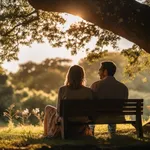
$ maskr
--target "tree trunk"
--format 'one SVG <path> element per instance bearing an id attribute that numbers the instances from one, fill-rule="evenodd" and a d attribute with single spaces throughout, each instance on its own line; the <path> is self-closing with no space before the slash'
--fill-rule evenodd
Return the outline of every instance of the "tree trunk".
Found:
<path id="1" fill-rule="evenodd" d="M 28 0 L 31 5 L 36 9 L 41 9 L 47 11 L 60 12 L 64 12 L 72 14 L 81 16 L 84 19 L 95 24 L 104 29 L 110 30 L 111 31 L 120 36 L 121 36 L 138 45 L 142 48 L 147 52 L 150 53 L 150 7 L 146 5 L 139 3 L 134 0 Z"/>

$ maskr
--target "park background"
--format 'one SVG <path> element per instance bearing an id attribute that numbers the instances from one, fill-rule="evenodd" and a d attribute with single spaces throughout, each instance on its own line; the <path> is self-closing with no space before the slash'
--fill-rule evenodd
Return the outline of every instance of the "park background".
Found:
<path id="1" fill-rule="evenodd" d="M 50 13 L 42 11 L 39 11 L 40 19 L 30 23 L 30 19 L 36 19 L 36 12 L 25 2 L 18 7 L 20 3 L 10 4 L 10 7 L 4 8 L 4 11 L 0 11 L 2 13 L 1 32 L 3 36 L 0 38 L 1 42 L 0 57 L 1 55 L 0 66 L 0 126 L 2 129 L 0 138 L 3 139 L 0 144 L 6 146 L 9 138 L 13 137 L 14 139 L 18 137 L 15 133 L 19 133 L 19 138 L 23 136 L 22 146 L 25 142 L 28 145 L 35 140 L 34 134 L 39 134 L 43 132 L 43 125 L 44 109 L 47 104 L 50 104 L 56 106 L 58 90 L 64 83 L 65 77 L 68 70 L 71 65 L 78 64 L 82 66 L 85 70 L 86 76 L 86 85 L 89 86 L 95 81 L 99 80 L 98 71 L 100 62 L 106 60 L 112 61 L 116 63 L 117 67 L 116 79 L 126 84 L 129 89 L 129 98 L 140 98 L 144 99 L 144 113 L 142 116 L 143 122 L 149 121 L 150 111 L 150 74 L 150 55 L 138 46 L 106 30 L 104 30 L 82 19 L 78 16 L 74 16 L 67 14 Z M 124 126 L 119 129 L 120 133 L 125 131 L 125 135 L 130 128 L 129 126 Z M 19 146 L 19 144 L 14 141 L 12 144 Z M 18 127 L 21 128 L 19 132 L 15 132 Z M 20 12 L 20 16 L 16 16 L 16 12 Z M 132 127 L 132 133 L 134 138 L 135 134 Z M 17 9 L 11 9 L 13 4 Z M 27 18 L 27 21 L 23 16 L 24 14 Z M 30 125 L 33 125 L 30 131 Z M 98 128 L 97 133 L 101 131 Z M 128 119 L 132 119 L 129 115 Z M 23 140 L 30 140 L 27 142 Z M 36 141 L 40 143 L 43 141 Z"/>

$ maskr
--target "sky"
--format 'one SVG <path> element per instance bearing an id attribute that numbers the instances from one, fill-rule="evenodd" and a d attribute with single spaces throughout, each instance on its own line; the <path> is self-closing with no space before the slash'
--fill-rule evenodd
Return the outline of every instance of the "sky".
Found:
<path id="1" fill-rule="evenodd" d="M 68 50 L 64 47 L 59 48 L 55 48 L 51 47 L 49 43 L 47 42 L 43 43 L 45 44 L 39 44 L 35 43 L 30 47 L 25 46 L 21 47 L 19 52 L 18 55 L 18 61 L 13 61 L 9 62 L 5 61 L 2 65 L 2 67 L 10 72 L 16 72 L 19 68 L 19 64 L 25 63 L 29 61 L 33 61 L 34 62 L 39 63 L 46 59 L 47 58 L 53 58 L 57 57 L 64 58 L 68 58 L 73 60 L 72 65 L 74 64 L 78 64 L 78 61 L 86 56 L 86 53 L 83 51 L 79 51 L 77 55 L 71 55 L 70 50 Z M 119 43 L 119 47 L 122 48 L 127 48 L 131 46 L 131 43 L 124 39 L 122 39 Z M 94 39 L 88 45 L 88 47 L 92 48 L 95 42 Z"/>
<path id="2" fill-rule="evenodd" d="M 17 71 L 19 68 L 19 64 L 25 63 L 29 61 L 33 61 L 34 62 L 39 63 L 47 58 L 53 58 L 57 57 L 64 58 L 68 58 L 73 60 L 72 65 L 74 64 L 78 64 L 78 61 L 82 58 L 86 56 L 86 52 L 83 50 L 84 51 L 79 51 L 77 55 L 71 55 L 70 50 L 68 50 L 64 47 L 59 48 L 55 48 L 51 47 L 49 43 L 45 41 L 46 42 L 42 44 L 34 43 L 30 46 L 32 47 L 23 46 L 21 47 L 20 45 L 20 50 L 18 54 L 18 61 L 13 61 L 9 62 L 5 61 L 4 62 L 1 66 L 9 72 L 17 72 Z M 67 23 L 62 26 L 63 30 L 64 30 L 68 29 L 71 24 L 79 21 L 82 20 L 80 17 L 66 14 L 62 14 L 65 16 L 63 16 L 67 21 L 65 22 Z M 120 43 L 119 41 L 119 46 L 121 49 L 130 47 L 132 43 L 124 39 L 121 39 Z M 94 48 L 95 42 L 96 44 L 96 39 L 93 38 L 87 45 L 88 48 Z M 112 50 L 111 46 L 106 49 L 111 50 Z"/>
<path id="3" fill-rule="evenodd" d="M 26 47 L 28 46 L 21 47 L 19 52 L 18 55 L 18 61 L 13 61 L 9 62 L 5 61 L 2 65 L 2 67 L 10 72 L 16 72 L 19 68 L 19 64 L 26 63 L 24 62 L 32 61 L 38 63 L 39 63 L 46 59 L 47 58 L 57 58 L 55 57 L 66 58 L 73 59 L 72 65 L 73 64 L 77 64 L 79 60 L 85 56 L 85 53 L 81 52 L 74 56 L 73 57 L 68 49 L 67 51 L 65 47 L 57 48 L 52 48 L 48 43 L 42 44 L 33 43 L 31 47 Z"/>

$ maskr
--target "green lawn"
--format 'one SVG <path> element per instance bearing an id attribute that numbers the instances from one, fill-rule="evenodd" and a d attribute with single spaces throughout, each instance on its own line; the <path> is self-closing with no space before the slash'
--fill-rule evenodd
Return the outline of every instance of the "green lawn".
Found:
<path id="1" fill-rule="evenodd" d="M 121 147 L 139 145 L 148 144 L 150 141 L 150 135 L 148 132 L 144 134 L 144 138 L 140 139 L 136 137 L 135 129 L 130 125 L 117 125 L 117 133 L 115 137 L 111 138 L 109 136 L 107 132 L 107 126 L 105 125 L 98 125 L 96 126 L 95 137 L 89 137 L 77 139 L 64 140 L 58 139 L 46 139 L 41 137 L 40 135 L 42 135 L 43 131 L 43 127 L 41 126 L 33 126 L 29 125 L 31 126 L 21 126 L 12 128 L 6 127 L 1 127 L 0 130 L 0 148 L 3 149 L 39 149 L 45 147 L 50 148 L 55 147 L 61 145 L 61 146 L 65 145 L 70 146 L 75 145 L 77 146 L 94 145 L 101 148 L 116 147 Z"/>

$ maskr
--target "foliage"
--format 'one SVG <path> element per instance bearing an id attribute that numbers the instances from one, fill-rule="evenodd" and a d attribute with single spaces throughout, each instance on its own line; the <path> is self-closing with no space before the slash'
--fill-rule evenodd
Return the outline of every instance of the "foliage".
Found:
<path id="1" fill-rule="evenodd" d="M 41 124 L 42 120 L 42 118 L 45 106 L 47 105 L 51 105 L 56 106 L 57 93 L 56 95 L 55 91 L 50 91 L 52 92 L 48 94 L 42 91 L 30 90 L 27 88 L 25 88 L 21 90 L 15 90 L 14 94 L 15 108 L 16 109 L 17 109 L 15 113 L 16 121 L 15 123 L 19 122 L 18 121 L 22 124 L 30 124 L 28 123 L 37 124 Z M 39 108 L 40 111 L 38 113 L 36 108 Z M 3 105 L 7 102 L 2 102 L 4 103 Z M 4 109 L 3 113 L 5 111 Z M 2 118 L 2 117 L 0 118 L 1 120 Z M 3 118 L 4 120 L 4 117 Z"/>
<path id="2" fill-rule="evenodd" d="M 13 104 L 9 106 L 8 109 L 7 108 L 5 112 L 3 112 L 3 115 L 7 117 L 8 121 L 8 126 L 11 130 L 14 126 L 14 120 L 16 115 L 16 111 L 15 113 L 14 110 L 15 105 Z"/>
<path id="3" fill-rule="evenodd" d="M 116 74 L 115 75 L 116 79 L 120 81 L 125 83 L 129 89 L 132 89 L 136 91 L 149 92 L 150 88 L 149 86 L 150 82 L 150 78 L 149 73 L 150 72 L 149 65 L 150 59 L 149 55 L 142 51 L 141 52 L 140 57 L 138 54 L 136 57 L 136 50 L 134 53 L 134 50 L 128 50 L 130 51 L 125 51 L 125 54 L 115 53 L 117 52 L 108 53 L 103 57 L 98 59 L 93 62 L 92 63 L 87 61 L 87 59 L 83 59 L 80 61 L 80 65 L 84 67 L 86 74 L 87 85 L 89 86 L 95 81 L 99 80 L 98 70 L 99 68 L 100 62 L 105 61 L 112 61 L 116 64 L 117 68 Z M 137 60 L 134 62 L 130 60 L 131 57 L 131 60 L 133 55 L 133 59 L 138 56 Z M 123 55 L 125 55 L 130 55 L 127 57 Z M 127 65 L 128 63 L 128 67 L 126 67 Z M 130 63 L 131 61 L 131 65 Z"/>
<path id="4" fill-rule="evenodd" d="M 24 125 L 28 122 L 30 121 L 28 120 L 31 115 L 31 114 L 27 108 L 25 110 L 21 111 L 17 110 L 15 116 L 17 119 L 21 119 L 21 125 Z"/>
<path id="5" fill-rule="evenodd" d="M 101 29 L 93 24 L 90 23 L 83 20 L 79 22 L 71 24 L 68 28 L 65 28 L 67 23 L 66 18 L 67 14 L 41 11 L 42 10 L 34 10 L 29 4 L 26 0 L 16 0 L 9 3 L 2 1 L 1 5 L 0 16 L 0 47 L 1 45 L 0 52 L 0 58 L 1 58 L 0 62 L 3 62 L 5 60 L 11 61 L 13 59 L 18 59 L 17 55 L 21 45 L 25 45 L 30 46 L 34 42 L 42 43 L 48 40 L 50 44 L 54 47 L 59 47 L 64 46 L 71 51 L 72 54 L 76 54 L 80 50 L 87 50 L 87 59 L 91 60 L 98 59 L 104 56 L 107 52 L 104 47 L 109 45 L 117 49 L 117 43 L 120 39 L 120 37 L 116 35 L 109 31 Z M 141 65 L 135 57 L 134 58 L 135 65 L 131 63 L 134 59 L 129 56 L 129 51 L 134 51 L 134 57 L 136 54 L 144 56 L 143 55 L 144 52 L 135 52 L 134 49 L 135 45 L 131 48 L 123 51 L 123 53 L 126 53 L 130 60 L 132 59 L 126 67 L 126 73 L 128 73 L 130 77 L 137 72 L 141 70 Z M 49 74 L 41 74 L 33 84 L 33 77 L 29 77 L 26 81 L 28 87 L 35 89 L 40 90 L 40 86 L 45 92 L 49 92 L 48 87 L 42 87 L 41 84 L 37 85 L 37 83 L 40 79 L 44 84 L 48 78 Z M 87 48 L 87 43 L 94 37 L 96 41 L 95 47 L 92 49 Z M 14 82 L 20 89 L 26 87 L 22 81 L 18 83 Z M 150 4 L 150 0 L 137 0 L 148 5 Z M 138 65 L 136 71 L 132 72 L 136 65 Z M 32 66 L 36 64 L 32 63 L 27 64 Z M 58 77 L 60 74 L 55 75 Z M 149 66 L 146 62 L 145 64 Z M 43 76 L 45 79 L 44 81 Z"/>
<path id="6" fill-rule="evenodd" d="M 89 64 L 93 63 L 93 67 L 95 62 L 100 61 L 98 62 L 105 60 L 105 61 L 109 60 L 113 60 L 117 65 L 118 68 L 123 67 L 122 71 L 123 70 L 122 74 L 123 78 L 121 79 L 129 78 L 127 79 L 134 80 L 138 74 L 144 74 L 141 72 L 145 72 L 148 71 L 149 73 L 150 61 L 150 54 L 149 54 L 142 49 L 138 46 L 134 44 L 133 44 L 131 48 L 125 49 L 124 49 L 120 52 L 114 52 L 112 53 L 107 51 L 109 50 L 103 50 L 103 52 L 95 51 L 90 51 L 92 52 L 87 55 L 86 61 L 89 61 Z M 115 55 L 118 54 L 116 55 L 118 56 L 114 59 L 114 55 Z M 121 61 L 123 64 L 123 66 L 119 63 Z M 117 57 L 120 57 L 122 58 L 119 60 Z M 120 53 L 123 56 L 125 57 L 122 57 L 120 55 Z M 111 55 L 112 54 L 112 57 Z"/>
<path id="7" fill-rule="evenodd" d="M 47 93 L 48 93 L 52 90 L 53 90 L 57 93 L 60 86 L 62 86 L 64 82 L 66 73 L 67 73 L 68 69 L 70 66 L 70 60 L 65 60 L 58 58 L 55 59 L 47 59 L 42 62 L 38 64 L 32 62 L 28 62 L 20 65 L 20 68 L 17 73 L 10 74 L 11 78 L 11 82 L 15 85 L 15 88 L 19 90 L 25 87 L 28 87 L 29 89 L 42 90 Z M 125 78 L 126 77 L 122 77 L 123 75 L 123 69 L 125 65 L 126 62 L 123 56 L 121 57 L 119 53 L 103 53 L 101 58 L 97 59 L 96 57 L 92 62 L 92 63 L 87 60 L 88 58 L 80 61 L 80 65 L 84 67 L 86 74 L 87 85 L 89 86 L 90 85 L 95 81 L 99 79 L 97 72 L 97 71 L 99 67 L 99 62 L 105 60 L 110 60 L 114 61 L 117 65 L 118 68 L 117 77 L 119 76 L 119 80 L 121 80 Z"/>
<path id="8" fill-rule="evenodd" d="M 0 74 L 0 115 L 1 117 L 3 113 L 6 108 L 12 104 L 13 104 L 14 100 L 13 102 L 13 92 L 14 94 L 13 86 L 9 84 L 11 83 L 8 82 L 8 77 L 4 71 L 1 73 Z"/>
<path id="9" fill-rule="evenodd" d="M 29 113 L 29 109 L 19 110 L 17 108 L 17 111 L 14 104 L 10 105 L 3 113 L 4 117 L 6 117 L 8 121 L 8 126 L 11 131 L 14 127 L 19 125 L 24 126 L 24 125 L 33 124 L 32 120 L 30 120 L 29 116 L 30 118 L 31 114 L 33 114 L 32 118 L 34 117 L 38 120 L 38 124 L 41 126 L 43 126 L 44 114 L 44 113 L 42 110 L 41 112 L 39 108 L 32 109 Z"/>
<path id="10" fill-rule="evenodd" d="M 26 88 L 27 89 L 17 90 L 15 91 L 16 107 L 19 109 L 24 109 L 28 108 L 29 110 L 30 111 L 35 108 L 39 108 L 43 111 L 46 105 L 50 104 L 51 105 L 55 106 L 56 102 L 56 98 L 57 96 L 55 92 L 53 91 L 49 94 L 46 93 L 42 91 L 30 90 Z"/>
<path id="11" fill-rule="evenodd" d="M 49 104 L 50 105 L 56 106 L 55 105 L 56 103 L 55 102 L 57 101 L 51 100 L 51 94 L 46 94 L 41 91 L 39 92 L 33 90 L 33 93 L 27 98 L 25 99 L 27 100 L 22 101 L 22 107 L 25 108 L 29 108 L 27 109 L 32 110 L 34 108 L 41 108 L 42 112 L 44 110 L 45 106 Z"/>
<path id="12" fill-rule="evenodd" d="M 41 126 L 43 126 L 44 114 L 43 110 L 41 113 L 39 109 L 40 108 L 36 108 L 32 110 L 32 112 L 37 119 L 38 119 L 40 127 Z"/>
<path id="13" fill-rule="evenodd" d="M 94 82 L 98 80 L 99 80 L 98 70 L 100 66 L 100 62 L 105 61 L 112 61 L 116 64 L 117 68 L 117 71 L 115 75 L 116 78 L 121 81 L 126 80 L 126 76 L 123 75 L 124 69 L 125 66 L 127 61 L 126 61 L 125 57 L 124 57 L 117 52 L 112 52 L 110 53 L 111 52 L 107 53 L 102 57 L 98 59 L 96 58 L 91 62 L 90 62 L 86 59 L 82 59 L 79 64 L 85 69 L 87 84 L 89 86 Z"/>
<path id="14" fill-rule="evenodd" d="M 143 71 L 147 70 L 147 72 L 150 66 L 150 54 L 146 53 L 143 49 L 140 49 L 140 47 L 136 45 L 133 45 L 131 48 L 123 50 L 121 53 L 123 55 L 128 59 L 128 65 L 125 66 L 125 70 L 126 76 L 127 74 L 129 78 L 134 79 L 137 75 L 138 74 Z"/>
<path id="15" fill-rule="evenodd" d="M 150 119 L 150 107 L 149 109 L 150 103 L 150 96 L 149 92 L 143 92 L 139 90 L 139 91 L 134 90 L 134 88 L 130 90 L 129 93 L 129 98 L 134 98 L 132 99 L 137 98 L 145 99 L 144 100 L 144 106 L 143 111 L 144 109 L 143 114 L 143 116 L 142 117 L 144 121 L 148 121 L 146 120 Z"/>
<path id="16" fill-rule="evenodd" d="M 97 38 L 96 49 L 102 50 L 103 46 L 111 45 L 116 48 L 117 42 L 120 38 L 116 35 L 106 30 L 103 30 L 96 26 L 90 23 L 83 20 L 80 22 L 71 25 L 69 29 L 64 29 L 66 21 L 64 17 L 67 14 L 62 14 L 50 12 L 38 11 L 33 9 L 26 0 L 17 0 L 11 3 L 1 3 L 0 18 L 0 34 L 1 34 L 0 38 L 1 52 L 0 51 L 1 63 L 5 60 L 9 61 L 13 59 L 18 59 L 17 55 L 21 45 L 25 45 L 30 46 L 34 42 L 43 43 L 47 39 L 52 46 L 57 47 L 65 46 L 66 48 L 71 50 L 72 54 L 76 54 L 78 50 L 79 50 L 85 47 L 87 42 L 89 42 L 93 36 Z M 89 51 L 89 49 L 86 50 Z"/>
<path id="17" fill-rule="evenodd" d="M 22 67 L 17 73 L 11 74 L 6 76 L 4 72 L 3 76 L 3 80 L 0 80 L 5 85 L 11 85 L 12 90 L 16 92 L 12 93 L 12 101 L 15 102 L 16 108 L 20 110 L 25 110 L 27 107 L 31 113 L 32 109 L 39 108 L 42 112 L 47 104 L 52 104 L 54 107 L 56 104 L 57 96 L 59 87 L 63 84 L 67 70 L 68 70 L 70 61 L 57 58 L 58 59 L 47 59 L 39 64 L 29 62 L 31 63 L 22 64 Z M 98 71 L 100 61 L 109 60 L 114 62 L 117 66 L 117 71 L 115 76 L 117 80 L 124 82 L 132 93 L 136 92 L 136 96 L 134 93 L 132 97 L 139 96 L 136 98 L 142 98 L 146 101 L 146 105 L 144 107 L 145 113 L 143 114 L 148 116 L 149 112 L 147 108 L 149 99 L 149 96 L 146 96 L 150 89 L 149 83 L 150 84 L 149 68 L 146 67 L 146 61 L 149 65 L 148 55 L 144 51 L 140 50 L 136 46 L 131 50 L 126 50 L 122 55 L 119 53 L 113 53 L 115 52 L 105 54 L 100 58 L 96 62 L 96 58 L 91 64 L 87 59 L 82 59 L 79 64 L 84 67 L 86 74 L 87 87 L 89 86 L 95 81 L 99 80 Z M 130 72 L 133 73 L 134 77 L 127 74 L 124 75 L 125 69 L 130 69 L 131 66 L 132 68 Z M 5 110 L 12 103 L 6 103 L 6 98 L 2 102 L 2 106 L 7 105 L 3 109 Z M 38 116 L 37 119 L 31 114 L 30 119 L 31 121 L 36 120 L 35 122 L 36 124 L 38 121 Z M 136 75 L 136 71 L 138 67 L 137 64 L 137 61 L 141 68 L 141 71 Z M 37 91 L 36 87 L 35 89 L 36 81 L 41 91 Z M 6 92 L 3 96 L 6 97 L 11 95 Z M 47 78 L 44 83 L 44 80 L 39 80 L 39 76 L 43 79 Z M 11 81 L 14 85 L 7 81 L 10 79 L 10 75 L 11 75 Z M 32 83 L 28 84 L 31 77 L 32 77 Z M 124 67 L 128 64 L 132 64 L 126 68 Z M 124 57 L 124 55 L 128 55 L 128 58 Z M 24 85 L 21 88 L 20 83 Z M 43 88 L 43 85 L 48 88 Z M 1 89 L 4 90 L 4 85 Z M 133 61 L 135 57 L 136 61 Z M 45 91 L 49 91 L 46 94 Z M 30 88 L 27 86 L 30 85 Z M 137 53 L 140 52 L 140 54 Z M 142 70 L 143 69 L 147 70 Z M 32 84 L 32 89 L 31 87 Z"/>
<path id="18" fill-rule="evenodd" d="M 124 52 L 126 53 L 122 54 L 118 53 L 111 52 L 113 53 L 108 53 L 103 57 L 98 59 L 91 63 L 86 60 L 87 59 L 83 59 L 80 61 L 80 65 L 84 67 L 86 74 L 86 76 L 87 86 L 91 86 L 92 83 L 99 80 L 98 70 L 99 68 L 100 62 L 105 61 L 112 61 L 116 64 L 117 68 L 116 74 L 115 75 L 116 79 L 120 81 L 125 83 L 129 90 L 129 97 L 132 98 L 143 98 L 144 100 L 144 112 L 143 116 L 145 119 L 149 117 L 150 113 L 150 109 L 147 109 L 148 106 L 150 106 L 150 97 L 149 93 L 150 89 L 150 78 L 149 74 L 150 70 L 148 66 L 149 66 L 149 60 L 148 60 L 150 57 L 145 52 L 141 50 L 140 52 L 141 54 L 140 55 L 138 54 L 139 50 L 138 50 L 135 45 L 135 49 L 133 50 L 130 49 Z M 137 72 L 137 67 L 141 68 L 141 71 Z M 133 75 L 129 77 L 129 73 Z M 130 55 L 127 57 L 123 55 L 125 55 Z M 129 64 L 127 68 L 126 67 L 127 64 Z M 136 59 L 135 63 L 134 60 L 134 59 Z M 144 63 L 148 62 L 147 63 L 147 64 Z M 138 62 L 138 66 L 137 64 Z M 127 70 L 128 68 L 128 72 Z M 130 68 L 130 72 L 129 70 Z"/>
<path id="19" fill-rule="evenodd" d="M 53 90 L 58 91 L 58 88 L 63 85 L 66 73 L 69 67 L 71 60 L 67 59 L 56 58 L 54 59 L 47 59 L 38 64 L 32 62 L 28 62 L 24 64 L 21 64 L 17 73 L 12 74 L 12 73 L 10 74 L 11 78 L 11 82 L 15 85 L 16 89 L 21 89 L 25 87 L 28 87 L 29 89 L 42 90 L 47 93 L 49 93 Z"/>

